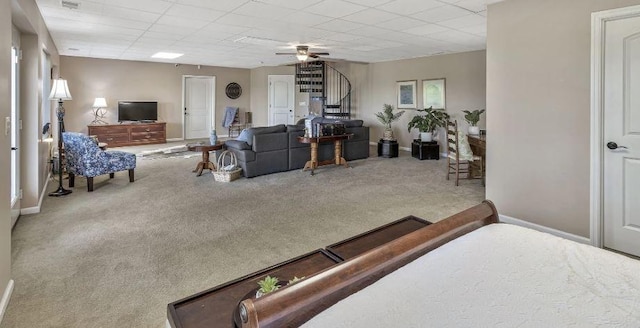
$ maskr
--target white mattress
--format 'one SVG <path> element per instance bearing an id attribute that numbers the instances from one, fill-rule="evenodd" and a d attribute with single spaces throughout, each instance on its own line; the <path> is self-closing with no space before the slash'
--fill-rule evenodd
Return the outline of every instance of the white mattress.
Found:
<path id="1" fill-rule="evenodd" d="M 346 298 L 310 320 L 302 327 L 368 327 L 604 327 L 640 327 L 640 262 L 614 253 L 517 226 L 505 224 L 491 224 L 448 243 L 390 274 L 363 290 Z"/>

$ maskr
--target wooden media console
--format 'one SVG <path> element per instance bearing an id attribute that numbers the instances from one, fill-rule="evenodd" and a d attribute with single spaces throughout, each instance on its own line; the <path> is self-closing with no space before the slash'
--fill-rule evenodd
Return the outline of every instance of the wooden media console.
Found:
<path id="1" fill-rule="evenodd" d="M 107 143 L 109 147 L 130 146 L 134 145 L 153 144 L 166 143 L 166 122 L 157 122 L 153 123 L 134 123 L 107 125 L 88 125 L 88 134 L 97 136 L 99 142 Z"/>

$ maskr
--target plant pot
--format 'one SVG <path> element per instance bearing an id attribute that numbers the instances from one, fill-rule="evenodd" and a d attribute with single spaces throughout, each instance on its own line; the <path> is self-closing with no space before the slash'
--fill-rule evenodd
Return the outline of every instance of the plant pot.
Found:
<path id="1" fill-rule="evenodd" d="M 386 140 L 395 140 L 394 136 L 393 131 L 392 129 L 385 129 L 383 136 L 383 139 Z"/>
<path id="2" fill-rule="evenodd" d="M 420 137 L 422 142 L 431 142 L 433 139 L 433 133 L 431 132 L 420 132 Z"/>
<path id="3" fill-rule="evenodd" d="M 468 129 L 468 134 L 473 135 L 479 135 L 479 132 L 480 130 L 478 126 L 469 126 Z"/>

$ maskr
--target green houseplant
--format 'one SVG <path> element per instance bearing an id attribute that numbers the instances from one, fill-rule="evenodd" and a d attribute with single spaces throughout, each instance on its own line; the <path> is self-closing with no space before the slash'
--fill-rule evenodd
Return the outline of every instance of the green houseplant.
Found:
<path id="1" fill-rule="evenodd" d="M 278 290 L 280 287 L 278 278 L 269 276 L 266 276 L 265 278 L 257 282 L 257 283 L 260 288 L 257 290 L 256 294 L 256 298 L 258 298 L 274 291 Z"/>
<path id="2" fill-rule="evenodd" d="M 378 112 L 375 114 L 377 118 L 385 127 L 383 138 L 385 140 L 395 140 L 391 126 L 391 123 L 399 119 L 403 115 L 404 111 L 400 111 L 393 114 L 394 107 L 389 104 L 384 104 L 383 107 L 384 108 L 382 112 Z"/>
<path id="3" fill-rule="evenodd" d="M 433 106 L 425 109 L 418 109 L 417 111 L 422 113 L 414 116 L 408 124 L 408 129 L 409 133 L 414 128 L 420 130 L 420 136 L 422 141 L 428 142 L 433 140 L 433 133 L 438 127 L 442 127 L 446 126 L 449 116 L 444 110 L 433 109 Z"/>
<path id="4" fill-rule="evenodd" d="M 468 133 L 474 135 L 478 135 L 479 133 L 479 128 L 477 127 L 477 123 L 478 123 L 480 119 L 480 115 L 486 111 L 482 109 L 480 110 L 472 110 L 474 111 L 463 110 L 464 114 L 465 113 L 464 117 L 465 119 L 470 125 L 468 129 Z"/>

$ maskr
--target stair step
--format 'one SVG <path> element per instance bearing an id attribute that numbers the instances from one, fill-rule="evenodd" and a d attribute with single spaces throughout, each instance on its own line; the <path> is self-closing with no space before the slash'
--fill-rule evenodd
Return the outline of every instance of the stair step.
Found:
<path id="1" fill-rule="evenodd" d="M 325 116 L 331 116 L 342 117 L 346 117 L 350 116 L 350 113 L 340 112 L 333 113 L 331 112 L 324 112 Z"/>
<path id="2" fill-rule="evenodd" d="M 322 78 L 322 74 L 316 73 L 299 73 L 295 76 L 298 78 Z"/>
<path id="3" fill-rule="evenodd" d="M 315 85 L 320 86 L 324 83 L 321 81 L 298 81 L 297 84 L 300 85 Z"/>
<path id="4" fill-rule="evenodd" d="M 332 104 L 330 105 L 325 105 L 325 108 L 330 109 L 336 109 L 336 108 L 338 109 L 342 106 L 338 104 Z"/>

